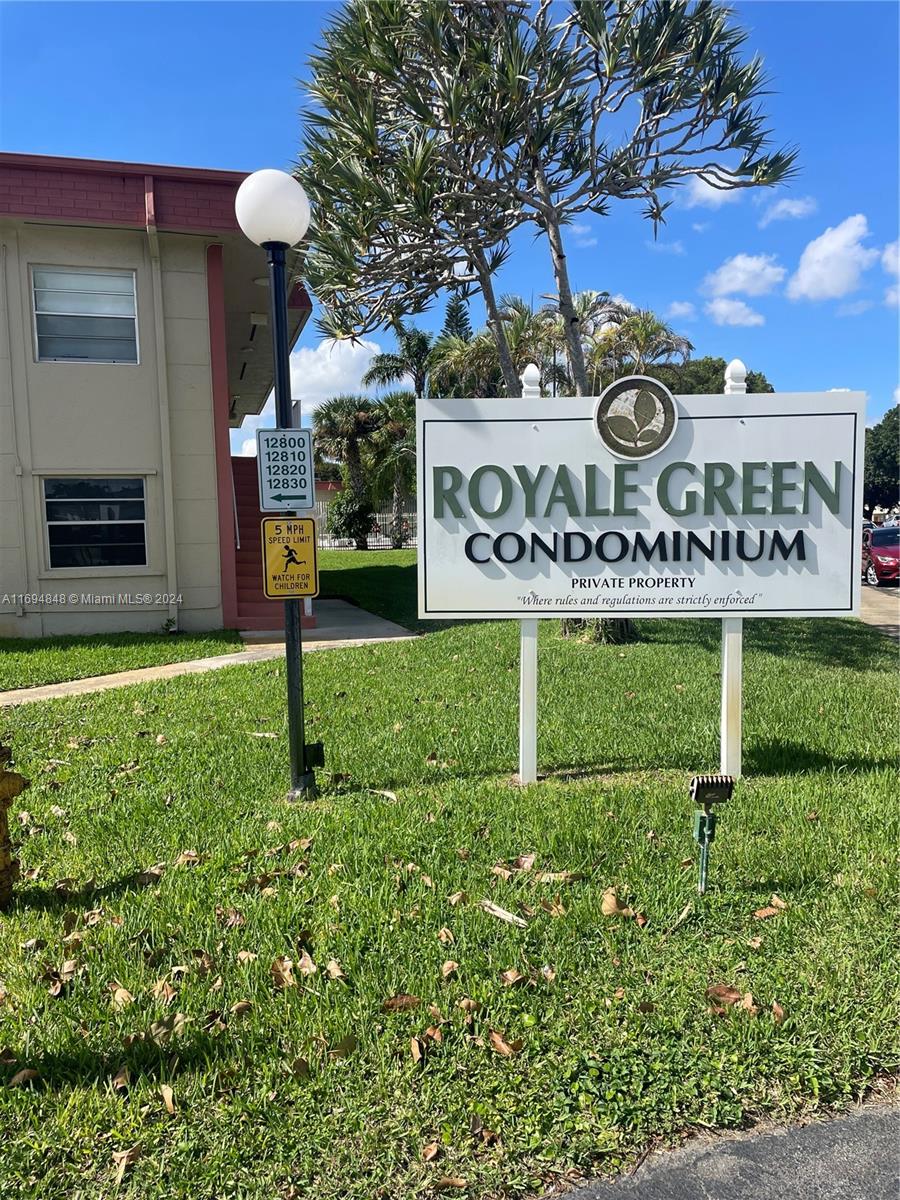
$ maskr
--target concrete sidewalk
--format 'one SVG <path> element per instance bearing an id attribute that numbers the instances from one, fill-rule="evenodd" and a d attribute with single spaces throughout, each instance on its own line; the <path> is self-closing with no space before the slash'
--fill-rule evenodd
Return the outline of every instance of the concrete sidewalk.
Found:
<path id="1" fill-rule="evenodd" d="M 861 593 L 861 620 L 877 628 L 896 641 L 900 641 L 900 587 L 874 588 L 864 584 Z"/>
<path id="2" fill-rule="evenodd" d="M 283 632 L 255 635 L 252 644 L 245 650 L 204 658 L 131 670 L 65 682 L 0 692 L 0 708 L 75 695 L 87 694 L 114 688 L 155 681 L 279 658 L 284 655 Z M 325 600 L 316 605 L 321 624 L 304 636 L 303 652 L 345 648 L 381 642 L 401 640 L 417 636 L 402 627 L 343 601 Z"/>
<path id="3" fill-rule="evenodd" d="M 579 1186 L 564 1195 L 569 1200 L 896 1200 L 898 1193 L 898 1137 L 900 1133 L 900 1108 L 887 1104 L 870 1104 L 833 1119 L 764 1132 L 698 1139 L 677 1150 L 654 1153 L 634 1173 L 615 1180 Z"/>

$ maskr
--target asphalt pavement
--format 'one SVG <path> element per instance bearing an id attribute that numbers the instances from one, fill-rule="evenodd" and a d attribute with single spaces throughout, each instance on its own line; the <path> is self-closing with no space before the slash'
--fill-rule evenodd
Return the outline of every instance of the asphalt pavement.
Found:
<path id="1" fill-rule="evenodd" d="M 838 1117 L 800 1126 L 693 1140 L 678 1150 L 654 1152 L 633 1173 L 614 1180 L 582 1185 L 566 1194 L 566 1200 L 897 1200 L 900 1159 L 900 1107 L 884 1104 L 870 1104 Z"/>

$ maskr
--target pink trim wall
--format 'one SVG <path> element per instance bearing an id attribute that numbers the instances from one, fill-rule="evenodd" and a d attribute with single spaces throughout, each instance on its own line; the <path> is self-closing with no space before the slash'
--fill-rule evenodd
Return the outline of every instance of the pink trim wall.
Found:
<path id="1" fill-rule="evenodd" d="M 218 507 L 218 517 L 223 624 L 224 628 L 236 628 L 238 619 L 234 521 L 229 426 L 229 398 L 226 341 L 223 247 L 219 244 L 207 247 L 207 276 L 210 353 Z"/>
<path id="2" fill-rule="evenodd" d="M 88 223 L 143 227 L 146 222 L 148 193 L 152 196 L 156 223 L 159 230 L 222 232 L 238 230 L 233 202 L 243 174 L 50 158 L 43 160 L 34 156 L 0 154 L 0 215 Z"/>

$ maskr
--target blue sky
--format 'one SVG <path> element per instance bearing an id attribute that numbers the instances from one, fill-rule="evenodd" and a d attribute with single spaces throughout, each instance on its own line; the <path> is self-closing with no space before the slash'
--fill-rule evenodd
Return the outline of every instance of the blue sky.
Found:
<path id="1" fill-rule="evenodd" d="M 696 345 L 695 353 L 742 358 L 748 366 L 764 371 L 779 391 L 848 387 L 868 391 L 870 423 L 895 403 L 898 384 L 898 7 L 889 0 L 753 0 L 736 5 L 739 21 L 750 30 L 749 48 L 762 54 L 774 89 L 766 104 L 777 140 L 799 146 L 801 175 L 790 187 L 763 193 L 743 192 L 713 206 L 714 196 L 682 189 L 656 245 L 637 208 L 620 203 L 606 219 L 588 218 L 568 235 L 574 286 L 605 289 L 664 315 Z M 24 3 L 0 2 L 0 146 L 4 150 L 252 170 L 262 166 L 289 167 L 298 150 L 301 96 L 297 84 L 322 23 L 335 5 L 312 2 Z M 295 389 L 302 402 L 315 402 L 330 392 L 355 387 L 372 351 L 322 347 L 310 322 L 295 355 Z M 520 237 L 499 289 L 536 298 L 553 289 L 547 250 L 529 237 Z M 440 327 L 443 301 L 420 323 Z M 367 341 L 387 348 L 392 339 L 381 333 Z M 239 450 L 249 429 L 233 438 Z"/>

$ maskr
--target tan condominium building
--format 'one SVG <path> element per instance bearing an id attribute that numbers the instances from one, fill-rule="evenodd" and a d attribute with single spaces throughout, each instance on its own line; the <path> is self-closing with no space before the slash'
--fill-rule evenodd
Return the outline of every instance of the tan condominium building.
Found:
<path id="1" fill-rule="evenodd" d="M 0 153 L 0 636 L 34 636 L 131 630 L 276 629 L 282 626 L 282 606 L 262 597 L 255 459 L 231 458 L 228 431 L 261 410 L 272 388 L 273 370 L 265 253 L 246 239 L 234 220 L 234 198 L 243 173 Z M 288 297 L 289 331 L 292 345 L 310 314 L 310 299 L 296 276 L 298 260 L 293 263 Z"/>

